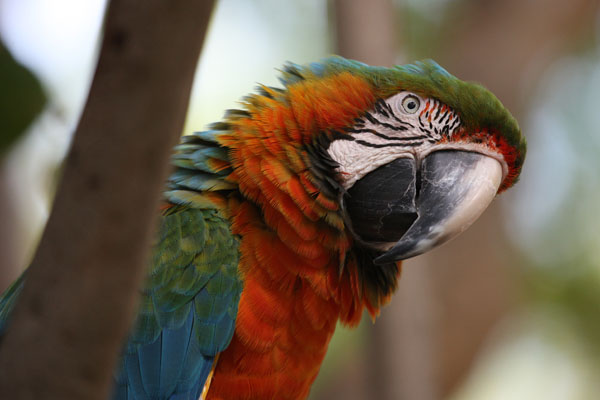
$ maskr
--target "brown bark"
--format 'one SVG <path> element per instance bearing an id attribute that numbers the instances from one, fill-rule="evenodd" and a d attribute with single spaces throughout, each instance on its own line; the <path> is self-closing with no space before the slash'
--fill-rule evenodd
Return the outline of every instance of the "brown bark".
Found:
<path id="1" fill-rule="evenodd" d="M 27 281 L 0 350 L 0 391 L 2 398 L 25 399 L 106 398 L 109 392 L 111 376 L 124 337 L 130 325 L 151 242 L 162 186 L 167 174 L 169 154 L 182 129 L 191 85 L 203 38 L 214 1 L 152 0 L 112 0 L 107 12 L 104 37 L 97 69 L 87 103 L 73 141 L 51 215 L 35 257 L 27 273 Z"/>

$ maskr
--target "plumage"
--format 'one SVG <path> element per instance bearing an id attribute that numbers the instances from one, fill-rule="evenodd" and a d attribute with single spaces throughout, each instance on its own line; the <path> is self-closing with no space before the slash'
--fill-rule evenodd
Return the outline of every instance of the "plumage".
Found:
<path id="1" fill-rule="evenodd" d="M 257 92 L 244 98 L 241 110 L 227 110 L 222 121 L 211 125 L 209 129 L 183 137 L 172 158 L 175 170 L 167 182 L 161 219 L 137 318 L 116 370 L 114 399 L 198 399 L 206 383 L 209 399 L 297 399 L 306 398 L 338 321 L 350 326 L 357 326 L 365 309 L 374 318 L 396 288 L 401 268 L 399 260 L 379 262 L 394 243 L 372 242 L 353 231 L 352 218 L 370 218 L 368 207 L 378 204 L 377 216 L 387 216 L 386 201 L 371 204 L 370 199 L 379 192 L 363 184 L 351 190 L 354 184 L 382 165 L 390 168 L 378 172 L 385 177 L 399 165 L 410 165 L 416 159 L 427 159 L 429 153 L 440 148 L 458 156 L 461 151 L 474 152 L 497 159 L 504 172 L 499 192 L 511 186 L 517 179 L 525 156 L 525 142 L 515 120 L 494 96 L 481 86 L 460 81 L 431 60 L 393 68 L 372 67 L 338 57 L 303 66 L 287 63 L 281 71 L 282 89 L 259 85 Z M 0 334 L 4 329 L 24 278 L 20 278 L 0 299 Z M 411 181 L 412 173 L 402 180 L 412 190 L 407 207 L 418 205 L 418 177 Z M 357 213 L 345 205 L 357 189 L 365 209 Z M 408 228 L 387 227 L 382 232 L 394 231 L 394 237 L 402 237 Z M 429 174 L 415 163 L 414 173 Z M 398 108 L 409 99 L 411 110 Z M 401 157 L 405 163 L 391 163 Z"/>
<path id="2" fill-rule="evenodd" d="M 226 348 L 233 333 L 234 324 L 241 287 L 241 281 L 237 271 L 238 254 L 236 250 L 239 240 L 231 234 L 228 221 L 221 217 L 215 207 L 199 209 L 188 204 L 179 210 L 164 216 L 160 225 L 152 261 L 137 320 L 123 354 L 124 359 L 115 375 L 115 397 L 122 399 L 154 398 L 167 399 L 197 399 L 203 387 L 203 383 L 211 370 L 214 357 Z"/>

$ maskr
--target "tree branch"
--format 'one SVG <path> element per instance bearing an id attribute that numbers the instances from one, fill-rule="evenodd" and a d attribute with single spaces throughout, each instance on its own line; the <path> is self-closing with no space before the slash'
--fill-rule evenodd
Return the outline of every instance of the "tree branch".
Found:
<path id="1" fill-rule="evenodd" d="M 214 1 L 154 0 L 112 0 L 107 12 L 104 39 L 93 84 L 65 166 L 64 177 L 57 194 L 55 204 L 37 252 L 27 274 L 27 281 L 0 350 L 0 391 L 4 398 L 73 398 L 104 399 L 109 394 L 112 371 L 135 310 L 136 298 L 148 257 L 162 187 L 168 171 L 168 156 L 182 129 L 195 68 Z"/>

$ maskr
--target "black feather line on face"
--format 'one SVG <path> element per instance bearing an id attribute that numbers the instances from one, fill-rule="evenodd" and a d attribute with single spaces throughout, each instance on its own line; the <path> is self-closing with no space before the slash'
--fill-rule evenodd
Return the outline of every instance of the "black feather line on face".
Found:
<path id="1" fill-rule="evenodd" d="M 397 288 L 398 266 L 394 263 L 383 265 L 374 265 L 373 260 L 384 252 L 373 249 L 366 248 L 355 242 L 346 257 L 346 263 L 351 259 L 355 259 L 361 282 L 366 287 L 366 292 L 374 306 L 378 306 L 382 300 Z M 322 194 L 335 201 L 339 201 L 345 193 L 345 189 L 337 178 L 336 168 L 340 165 L 332 159 L 327 150 L 334 140 L 355 140 L 351 135 L 334 131 L 320 133 L 306 149 L 311 163 L 309 169 L 316 181 L 317 186 Z"/>
<path id="2" fill-rule="evenodd" d="M 316 181 L 316 184 L 320 192 L 335 202 L 345 190 L 342 185 L 336 178 L 336 168 L 340 165 L 334 160 L 333 160 L 327 151 L 332 140 L 332 136 L 324 132 L 318 135 L 313 141 L 313 143 L 305 147 L 310 160 L 310 164 L 309 169 Z"/>

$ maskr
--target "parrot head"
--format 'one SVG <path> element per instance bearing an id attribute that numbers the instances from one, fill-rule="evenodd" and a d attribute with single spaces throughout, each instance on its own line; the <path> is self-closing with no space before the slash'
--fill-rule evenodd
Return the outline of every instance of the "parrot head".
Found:
<path id="1" fill-rule="evenodd" d="M 288 63 L 281 71 L 282 88 L 260 86 L 257 92 L 244 98 L 243 109 L 228 111 L 222 123 L 211 126 L 219 144 L 228 149 L 227 180 L 256 209 L 250 217 L 245 211 L 235 211 L 234 228 L 241 236 L 251 228 L 247 221 L 257 217 L 293 253 L 317 265 L 329 259 L 325 254 L 339 254 L 340 278 L 343 269 L 353 268 L 366 289 L 356 289 L 359 298 L 364 291 L 374 314 L 395 289 L 400 261 L 425 252 L 456 236 L 474 222 L 496 195 L 513 185 L 519 176 L 526 152 L 526 143 L 516 121 L 495 96 L 479 84 L 461 81 L 430 60 L 392 68 L 376 67 L 334 56 L 305 66 Z"/>
<path id="2" fill-rule="evenodd" d="M 340 199 L 349 229 L 355 239 L 365 246 L 383 251 L 373 262 L 379 264 L 406 259 L 423 253 L 461 233 L 475 221 L 497 194 L 514 184 L 519 175 L 525 157 L 526 143 L 515 120 L 494 95 L 480 85 L 459 80 L 433 61 L 429 60 L 389 69 L 368 67 L 352 62 L 356 75 L 364 77 L 375 90 L 374 103 L 329 143 L 326 151 L 335 165 L 335 176 L 344 189 Z M 335 60 L 329 70 L 343 69 L 347 61 Z"/>
<path id="3" fill-rule="evenodd" d="M 496 195 L 514 184 L 519 176 L 526 152 L 526 143 L 515 120 L 496 97 L 481 85 L 459 80 L 432 60 L 391 68 L 373 67 L 336 56 L 304 67 L 288 63 L 283 72 L 282 81 L 288 90 L 290 104 L 299 123 L 309 134 L 303 138 L 321 189 L 340 204 L 346 227 L 356 242 L 381 253 L 374 259 L 375 264 L 383 264 L 416 256 L 456 236 L 472 224 Z"/>

